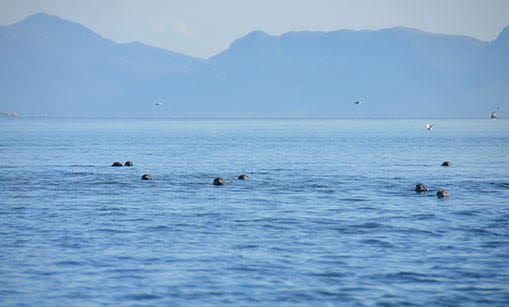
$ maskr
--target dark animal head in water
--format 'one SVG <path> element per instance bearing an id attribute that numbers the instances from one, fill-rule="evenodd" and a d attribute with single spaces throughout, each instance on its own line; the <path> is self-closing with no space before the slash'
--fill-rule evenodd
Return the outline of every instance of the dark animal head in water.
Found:
<path id="1" fill-rule="evenodd" d="M 220 177 L 216 177 L 215 179 L 214 177 L 213 184 L 214 185 L 223 185 L 225 184 L 225 180 L 224 179 Z"/>
<path id="2" fill-rule="evenodd" d="M 419 193 L 423 193 L 428 191 L 428 188 L 422 183 L 418 183 L 415 188 L 415 192 Z"/>
<path id="3" fill-rule="evenodd" d="M 437 197 L 440 198 L 445 198 L 449 196 L 448 193 L 448 191 L 444 189 L 439 189 L 436 194 Z"/>

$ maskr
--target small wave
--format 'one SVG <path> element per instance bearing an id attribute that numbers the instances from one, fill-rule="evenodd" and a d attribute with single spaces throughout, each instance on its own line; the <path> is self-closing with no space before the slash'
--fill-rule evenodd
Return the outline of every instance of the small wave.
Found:
<path id="1" fill-rule="evenodd" d="M 308 185 L 309 188 L 324 189 L 329 188 L 329 186 L 328 185 L 313 183 Z"/>
<path id="2" fill-rule="evenodd" d="M 171 228 L 165 225 L 160 225 L 156 226 L 152 226 L 145 228 L 145 230 L 150 232 L 153 231 L 162 231 L 171 230 Z"/>
<path id="3" fill-rule="evenodd" d="M 374 278 L 377 278 L 389 280 L 393 282 L 400 283 L 411 282 L 438 283 L 439 281 L 435 279 L 428 275 L 414 272 L 402 271 L 401 272 L 395 273 L 389 273 L 381 275 L 378 275 Z"/>
<path id="4" fill-rule="evenodd" d="M 442 235 L 432 231 L 428 230 L 415 228 L 414 227 L 411 227 L 407 228 L 400 228 L 397 230 L 403 233 L 419 235 L 430 236 L 437 237 L 441 237 Z"/>
<path id="5" fill-rule="evenodd" d="M 366 239 L 368 240 L 363 240 L 362 243 L 368 244 L 368 245 L 380 247 L 385 248 L 391 248 L 394 246 L 390 243 L 382 240 L 374 239 Z"/>
<path id="6" fill-rule="evenodd" d="M 385 226 L 379 223 L 373 222 L 366 222 L 361 224 L 350 226 L 353 227 L 365 229 L 371 229 L 380 228 Z"/>
<path id="7" fill-rule="evenodd" d="M 433 219 L 437 217 L 435 214 L 431 213 L 422 213 L 418 214 L 414 214 L 411 216 L 418 220 L 424 220 Z"/>
<path id="8" fill-rule="evenodd" d="M 482 212 L 478 210 L 460 210 L 462 211 L 457 211 L 453 213 L 453 214 L 461 216 L 475 216 L 481 214 Z"/>
<path id="9" fill-rule="evenodd" d="M 93 231 L 97 232 L 111 234 L 121 234 L 132 233 L 132 231 L 121 230 L 117 229 L 109 228 L 99 228 L 101 229 L 97 229 Z"/>
<path id="10" fill-rule="evenodd" d="M 307 275 L 319 277 L 338 278 L 341 278 L 346 277 L 352 275 L 344 272 L 331 271 L 329 272 L 311 273 Z"/>
<path id="11" fill-rule="evenodd" d="M 486 242 L 481 245 L 482 247 L 491 248 L 495 248 L 503 246 L 507 247 L 508 245 L 509 247 L 509 241 L 489 241 L 487 242 Z"/>
<path id="12" fill-rule="evenodd" d="M 467 232 L 470 232 L 476 235 L 487 236 L 499 236 L 499 234 L 488 230 L 486 229 L 478 228 L 474 228 L 472 229 L 466 229 Z"/>
<path id="13" fill-rule="evenodd" d="M 333 228 L 340 232 L 348 234 L 360 234 L 369 233 L 377 229 L 387 228 L 391 226 L 389 226 L 374 222 L 368 222 L 359 224 L 354 225 L 350 225 L 345 227 L 337 227 Z"/>
<path id="14" fill-rule="evenodd" d="M 238 245 L 234 245 L 230 248 L 235 249 L 243 250 L 248 249 L 255 249 L 259 247 L 259 245 L 255 244 L 242 244 Z"/>
<path id="15" fill-rule="evenodd" d="M 490 183 L 496 187 L 502 188 L 505 189 L 509 189 L 509 182 L 491 182 L 493 183 Z"/>
<path id="16" fill-rule="evenodd" d="M 91 176 L 96 175 L 96 173 L 90 172 L 83 172 L 77 171 L 79 172 L 71 172 L 65 173 L 66 175 L 77 176 Z"/>
<path id="17" fill-rule="evenodd" d="M 160 297 L 159 295 L 144 293 L 140 293 L 136 294 L 130 294 L 125 296 L 126 299 L 138 301 L 152 300 L 159 299 Z"/>
<path id="18" fill-rule="evenodd" d="M 369 200 L 367 198 L 355 197 L 348 197 L 346 198 L 341 198 L 340 201 L 351 202 L 365 202 Z"/>
<path id="19" fill-rule="evenodd" d="M 124 211 L 125 209 L 126 208 L 114 207 L 102 207 L 95 209 L 98 211 Z"/>
<path id="20" fill-rule="evenodd" d="M 100 181 L 90 182 L 90 185 L 94 186 L 111 185 L 125 185 L 125 182 L 118 181 L 112 180 L 107 180 L 103 181 Z"/>
<path id="21" fill-rule="evenodd" d="M 62 266 L 75 266 L 82 265 L 82 262 L 74 261 L 58 261 L 53 263 L 55 264 L 53 265 Z"/>
<path id="22" fill-rule="evenodd" d="M 260 272 L 260 268 L 252 266 L 243 265 L 241 266 L 234 266 L 229 268 L 228 270 L 244 272 Z"/>

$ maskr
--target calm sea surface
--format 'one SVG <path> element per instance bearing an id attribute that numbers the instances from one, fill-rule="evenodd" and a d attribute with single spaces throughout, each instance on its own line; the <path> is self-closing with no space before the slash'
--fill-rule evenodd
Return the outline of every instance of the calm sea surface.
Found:
<path id="1" fill-rule="evenodd" d="M 54 119 L 0 118 L 0 305 L 60 306 L 65 305 L 201 305 L 205 304 L 266 305 L 284 304 L 321 305 L 326 304 L 365 305 L 381 304 L 444 305 L 509 305 L 509 120 L 438 120 L 433 132 L 425 131 L 426 120 L 186 120 L 164 119 Z M 418 181 L 427 184 L 431 191 L 423 196 L 412 191 Z M 110 168 L 111 162 L 133 160 L 134 167 Z M 436 199 L 436 189 L 447 188 L 450 199 Z M 218 175 L 226 179 L 226 186 L 212 186 L 212 179 Z M 235 179 L 242 172 L 253 177 L 248 182 Z M 143 173 L 151 173 L 153 181 L 141 181 Z M 450 168 L 439 166 L 445 159 L 453 161 Z"/>

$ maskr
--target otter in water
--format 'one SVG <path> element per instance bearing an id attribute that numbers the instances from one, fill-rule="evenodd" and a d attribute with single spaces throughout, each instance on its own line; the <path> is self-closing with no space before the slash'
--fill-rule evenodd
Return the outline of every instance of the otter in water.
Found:
<path id="1" fill-rule="evenodd" d="M 124 164 L 124 166 L 131 167 L 134 165 L 133 162 L 134 161 L 126 161 Z"/>
<path id="2" fill-rule="evenodd" d="M 246 174 L 240 174 L 237 179 L 240 180 L 249 180 L 250 178 L 251 177 Z"/>
<path id="3" fill-rule="evenodd" d="M 444 161 L 441 165 L 441 166 L 445 167 L 449 167 L 453 164 L 452 163 L 451 161 Z"/>
<path id="4" fill-rule="evenodd" d="M 120 162 L 115 162 L 110 166 L 115 167 L 121 167 L 124 165 Z"/>

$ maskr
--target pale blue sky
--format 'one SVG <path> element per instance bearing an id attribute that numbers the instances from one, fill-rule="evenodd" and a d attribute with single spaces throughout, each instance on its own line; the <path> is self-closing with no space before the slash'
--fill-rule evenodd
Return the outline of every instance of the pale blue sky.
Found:
<path id="1" fill-rule="evenodd" d="M 255 0 L 251 1 L 219 0 L 214 1 L 196 0 L 168 1 L 160 0 L 134 1 L 128 0 L 14 0 L 10 1 L 0 0 L 0 25 L 10 24 L 34 13 L 43 12 L 81 23 L 102 35 L 117 42 L 139 41 L 151 45 L 200 57 L 209 57 L 223 50 L 235 39 L 253 30 L 262 30 L 272 34 L 280 34 L 288 31 L 303 30 L 376 29 L 397 26 L 406 26 L 432 32 L 469 35 L 484 40 L 493 40 L 504 26 L 509 25 L 509 0 L 357 0 L 353 1 L 331 0 L 271 0 Z"/>

